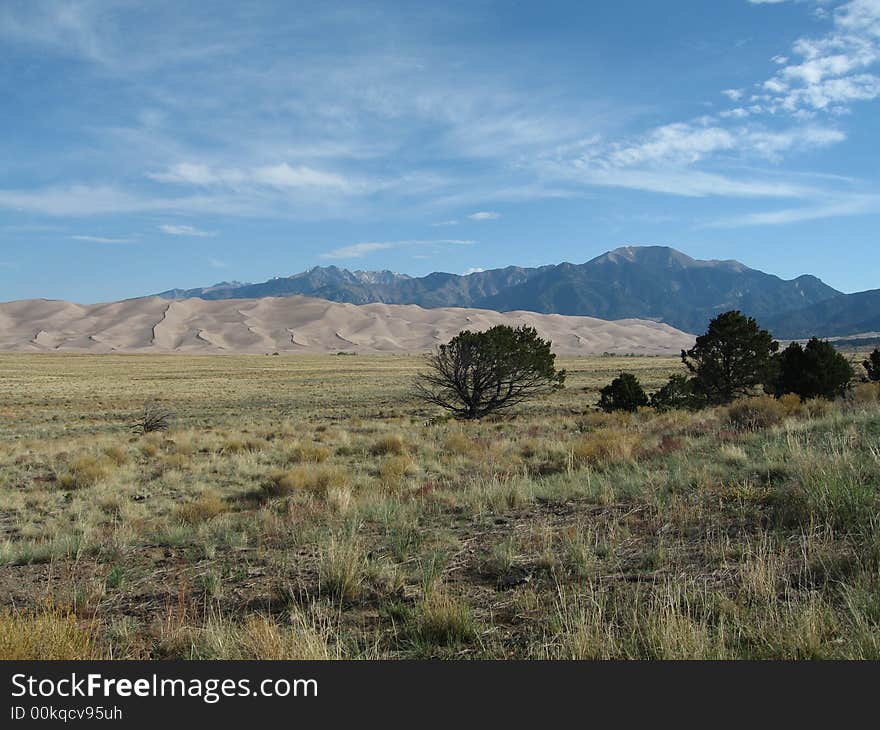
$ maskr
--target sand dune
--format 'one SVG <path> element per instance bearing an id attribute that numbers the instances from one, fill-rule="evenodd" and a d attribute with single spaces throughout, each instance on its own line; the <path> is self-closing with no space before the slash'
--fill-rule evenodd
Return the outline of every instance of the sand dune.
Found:
<path id="1" fill-rule="evenodd" d="M 325 353 L 332 352 L 383 353 L 427 351 L 465 329 L 484 329 L 497 324 L 533 325 L 543 337 L 551 339 L 556 353 L 567 355 L 607 353 L 674 354 L 692 345 L 694 337 L 666 325 L 644 320 L 607 321 L 588 317 L 454 308 L 426 309 L 413 305 L 368 304 L 359 306 L 299 296 L 245 300 L 168 300 L 152 297 L 95 305 L 82 305 L 63 301 L 27 300 L 0 304 L 0 350 L 25 352 L 222 353 Z"/>

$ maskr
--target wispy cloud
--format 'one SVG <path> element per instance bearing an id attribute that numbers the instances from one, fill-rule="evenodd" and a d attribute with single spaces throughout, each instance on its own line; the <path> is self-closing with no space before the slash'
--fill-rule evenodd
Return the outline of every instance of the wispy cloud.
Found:
<path id="1" fill-rule="evenodd" d="M 298 188 L 327 189 L 349 193 L 366 192 L 374 189 L 379 185 L 367 181 L 349 179 L 341 175 L 304 166 L 292 166 L 285 162 L 246 169 L 234 168 L 217 168 L 201 163 L 184 162 L 173 165 L 164 171 L 149 173 L 148 177 L 160 182 L 210 187 L 215 186 L 238 188 L 247 185 L 263 186 L 275 188 Z"/>
<path id="2" fill-rule="evenodd" d="M 755 226 L 769 226 L 786 225 L 829 218 L 864 215 L 880 213 L 880 195 L 856 195 L 847 198 L 813 205 L 750 213 L 745 215 L 726 218 L 704 224 L 704 228 L 731 228 Z"/>
<path id="3" fill-rule="evenodd" d="M 179 236 L 202 237 L 212 237 L 218 234 L 216 231 L 208 231 L 189 225 L 163 224 L 159 226 L 159 230 L 168 235 Z"/>
<path id="4" fill-rule="evenodd" d="M 537 87 L 491 63 L 481 64 L 487 48 L 430 43 L 439 26 L 457 28 L 456 12 L 439 10 L 401 30 L 394 12 L 374 11 L 381 18 L 367 38 L 359 33 L 356 5 L 343 12 L 309 8 L 294 20 L 265 6 L 255 10 L 226 5 L 225 22 L 173 4 L 152 10 L 154 23 L 142 23 L 134 6 L 90 2 L 50 3 L 36 0 L 0 8 L 0 38 L 53 55 L 75 58 L 131 91 L 147 90 L 144 108 L 90 129 L 89 157 L 98 169 L 113 169 L 105 182 L 0 190 L 0 208 L 44 216 L 71 217 L 147 214 L 231 216 L 305 220 L 324 218 L 355 219 L 422 212 L 433 227 L 499 219 L 501 213 L 483 209 L 465 216 L 461 211 L 545 198 L 589 195 L 594 188 L 623 188 L 679 197 L 787 198 L 811 204 L 839 191 L 816 180 L 808 183 L 777 168 L 789 158 L 839 144 L 847 138 L 845 114 L 856 101 L 880 97 L 875 66 L 880 60 L 880 4 L 875 0 L 848 0 L 828 9 L 825 32 L 776 50 L 773 70 L 756 72 L 752 83 L 740 76 L 710 90 L 719 113 L 699 119 L 662 119 L 663 110 L 650 109 L 654 126 L 644 127 L 645 108 L 616 99 L 592 99 L 561 84 Z M 302 55 L 264 54 L 264 34 L 278 31 L 302 44 Z M 346 32 L 352 48 L 331 53 L 311 43 L 318 29 Z M 331 251 L 326 257 L 360 257 L 398 244 L 367 242 Z M 167 235 L 204 236 L 212 233 L 195 226 L 160 225 Z M 67 179 L 100 180 L 98 173 Z M 785 0 L 750 0 L 756 6 Z M 206 62 L 222 55 L 222 65 Z"/>
<path id="5" fill-rule="evenodd" d="M 476 241 L 472 240 L 447 239 L 437 239 L 433 240 L 410 240 L 375 242 L 362 242 L 335 249 L 322 254 L 322 258 L 329 259 L 348 259 L 361 258 L 378 251 L 410 246 L 446 245 L 463 246 L 475 245 Z"/>
<path id="6" fill-rule="evenodd" d="M 124 244 L 131 243 L 133 239 L 129 238 L 96 236 L 92 235 L 72 235 L 70 238 L 77 241 L 98 243 L 105 244 Z"/>

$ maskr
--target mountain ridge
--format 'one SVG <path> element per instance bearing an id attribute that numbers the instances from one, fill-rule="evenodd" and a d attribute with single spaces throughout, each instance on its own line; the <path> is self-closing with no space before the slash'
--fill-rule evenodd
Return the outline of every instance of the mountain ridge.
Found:
<path id="1" fill-rule="evenodd" d="M 804 274 L 789 280 L 751 268 L 735 259 L 699 260 L 668 246 L 626 246 L 609 251 L 580 264 L 566 262 L 538 267 L 511 266 L 462 275 L 436 271 L 420 278 L 389 271 L 352 271 L 332 265 L 252 284 L 224 282 L 203 288 L 169 290 L 156 295 L 166 299 L 238 299 L 300 295 L 353 304 L 415 304 L 424 308 L 472 307 L 503 312 L 517 311 L 594 317 L 607 320 L 634 318 L 660 321 L 687 332 L 701 333 L 714 315 L 730 309 L 739 309 L 762 323 L 775 323 L 789 338 L 856 335 L 852 328 L 873 320 L 872 310 L 880 317 L 880 306 L 874 298 L 839 292 L 814 275 Z M 867 304 L 869 313 L 858 311 Z"/>

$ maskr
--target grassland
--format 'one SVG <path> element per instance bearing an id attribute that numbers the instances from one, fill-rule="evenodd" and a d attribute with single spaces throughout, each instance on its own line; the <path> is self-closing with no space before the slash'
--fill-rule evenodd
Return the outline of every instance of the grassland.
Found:
<path id="1" fill-rule="evenodd" d="M 864 385 L 840 403 L 757 400 L 698 413 L 596 414 L 597 390 L 622 370 L 635 371 L 650 390 L 680 367 L 674 359 L 605 357 L 562 361 L 570 373 L 566 389 L 503 418 L 457 424 L 410 398 L 410 384 L 422 361 L 416 356 L 241 357 L 1 355 L 0 377 L 0 658 L 880 658 L 880 389 Z M 170 432 L 136 435 L 129 428 L 146 399 L 157 397 L 175 413 Z"/>

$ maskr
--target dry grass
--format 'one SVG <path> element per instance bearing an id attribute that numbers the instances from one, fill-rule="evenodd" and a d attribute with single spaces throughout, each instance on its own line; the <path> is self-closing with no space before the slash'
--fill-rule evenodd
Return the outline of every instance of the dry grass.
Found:
<path id="1" fill-rule="evenodd" d="M 86 625 L 72 613 L 51 607 L 26 611 L 0 610 L 0 660 L 68 660 L 101 658 L 92 627 Z"/>
<path id="2" fill-rule="evenodd" d="M 422 361 L 416 357 L 204 357 L 0 355 L 0 640 L 5 657 L 220 658 L 880 658 L 880 388 L 860 384 L 842 401 L 756 398 L 701 412 L 602 414 L 594 411 L 599 389 L 622 370 L 635 372 L 650 391 L 681 367 L 674 359 L 604 357 L 561 361 L 569 373 L 566 389 L 479 424 L 450 422 L 409 397 L 409 384 Z M 132 436 L 128 424 L 157 392 L 176 412 L 170 431 Z"/>

